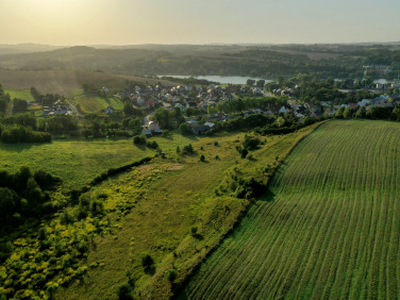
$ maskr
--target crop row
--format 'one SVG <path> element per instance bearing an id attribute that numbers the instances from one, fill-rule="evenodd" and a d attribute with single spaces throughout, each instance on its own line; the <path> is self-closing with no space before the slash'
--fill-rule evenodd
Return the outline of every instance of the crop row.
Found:
<path id="1" fill-rule="evenodd" d="M 272 202 L 260 200 L 256 202 L 237 229 L 208 259 L 189 283 L 183 294 L 192 299 L 203 298 L 396 298 L 400 296 L 399 266 L 400 259 L 398 249 L 400 231 L 397 217 L 400 212 L 399 192 L 400 172 L 400 125 L 394 123 L 375 121 L 336 121 L 326 123 L 300 143 L 278 171 L 270 188 L 273 198 Z"/>

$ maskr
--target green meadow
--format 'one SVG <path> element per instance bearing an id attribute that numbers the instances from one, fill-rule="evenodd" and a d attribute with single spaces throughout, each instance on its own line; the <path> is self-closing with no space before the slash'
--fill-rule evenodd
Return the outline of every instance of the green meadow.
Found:
<path id="1" fill-rule="evenodd" d="M 4 90 L 7 95 L 7 93 L 9 94 L 11 99 L 17 98 L 20 99 L 33 102 L 34 100 L 33 96 L 31 94 L 30 89 L 24 89 L 20 90 L 14 89 L 6 89 L 8 88 L 4 89 Z"/>
<path id="2" fill-rule="evenodd" d="M 123 103 L 120 99 L 112 97 L 108 98 L 106 98 L 95 96 L 88 96 L 82 95 L 80 96 L 76 96 L 73 101 L 79 108 L 81 112 L 86 114 L 89 113 L 98 113 L 105 110 L 108 106 L 112 106 L 114 109 L 118 110 L 122 110 L 124 105 L 123 104 Z"/>
<path id="3" fill-rule="evenodd" d="M 20 166 L 27 165 L 33 170 L 37 170 L 41 169 L 55 175 L 60 176 L 63 180 L 63 185 L 67 188 L 80 188 L 89 182 L 98 175 L 106 171 L 110 168 L 124 165 L 140 159 L 149 155 L 153 155 L 151 151 L 139 148 L 134 145 L 131 139 L 119 139 L 117 140 L 55 140 L 51 143 L 47 144 L 8 144 L 0 143 L 0 169 L 7 170 L 14 172 L 19 169 Z"/>
<path id="4" fill-rule="evenodd" d="M 179 297 L 191 299 L 277 299 L 395 299 L 400 297 L 399 265 L 400 259 L 398 248 L 400 237 L 398 218 L 400 211 L 399 193 L 400 171 L 400 124 L 382 121 L 332 121 L 324 124 L 300 143 L 282 164 L 270 185 L 268 193 L 254 204 L 240 224 L 234 231 L 205 262 Z"/>

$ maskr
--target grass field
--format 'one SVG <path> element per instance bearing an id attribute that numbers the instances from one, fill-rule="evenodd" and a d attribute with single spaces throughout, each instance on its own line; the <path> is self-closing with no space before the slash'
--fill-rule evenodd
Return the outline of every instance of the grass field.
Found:
<path id="1" fill-rule="evenodd" d="M 8 94 L 6 93 L 10 94 L 11 99 L 17 98 L 20 99 L 34 102 L 34 99 L 30 92 L 30 89 L 17 90 L 11 89 L 5 89 L 5 93 Z"/>
<path id="2" fill-rule="evenodd" d="M 6 144 L 0 143 L 0 169 L 3 169 L 15 172 L 21 165 L 28 165 L 34 170 L 42 169 L 62 178 L 66 188 L 77 188 L 81 187 L 89 182 L 95 177 L 111 168 L 127 164 L 149 155 L 154 155 L 152 151 L 145 149 L 141 149 L 134 146 L 131 139 L 122 139 L 120 140 L 92 140 L 84 141 L 62 140 L 56 140 L 48 144 Z"/>
<path id="3" fill-rule="evenodd" d="M 20 166 L 26 165 L 30 166 L 32 170 L 37 170 L 41 169 L 61 177 L 66 188 L 79 188 L 91 181 L 96 176 L 106 171 L 110 168 L 114 168 L 137 161 L 147 156 L 153 156 L 155 152 L 144 147 L 138 147 L 133 144 L 132 139 L 97 139 L 93 140 L 55 140 L 51 143 L 45 144 L 29 144 L 25 143 L 17 144 L 10 144 L 0 143 L 0 169 L 14 172 L 18 170 Z M 174 153 L 177 145 L 181 147 L 198 139 L 194 137 L 185 137 L 177 134 L 165 139 L 161 137 L 154 139 L 159 143 L 163 150 L 169 153 Z"/>
<path id="4" fill-rule="evenodd" d="M 89 252 L 87 264 L 101 263 L 103 267 L 90 269 L 87 276 L 83 279 L 84 285 L 77 283 L 68 288 L 59 291 L 56 298 L 63 299 L 85 298 L 90 299 L 117 299 L 116 289 L 127 280 L 126 272 L 130 271 L 135 280 L 134 296 L 141 298 L 169 298 L 173 292 L 173 286 L 166 278 L 166 274 L 171 268 L 177 271 L 177 277 L 173 284 L 180 284 L 205 257 L 210 250 L 220 243 L 221 238 L 232 228 L 249 203 L 248 200 L 225 196 L 215 197 L 214 189 L 233 172 L 246 176 L 261 176 L 262 168 L 269 163 L 275 162 L 276 154 L 284 157 L 301 138 L 313 130 L 313 126 L 295 133 L 280 137 L 267 138 L 267 143 L 253 154 L 253 160 L 241 159 L 235 147 L 244 139 L 244 134 L 227 134 L 215 137 L 184 137 L 180 135 L 173 135 L 170 139 L 160 138 L 155 139 L 161 148 L 168 153 L 166 159 L 159 159 L 150 164 L 108 180 L 90 192 L 108 195 L 105 206 L 109 211 L 133 201 L 134 207 L 131 211 L 123 214 L 113 213 L 109 214 L 109 218 L 116 222 L 113 233 L 97 240 L 96 250 Z M 145 253 L 151 254 L 155 261 L 155 271 L 150 273 L 144 271 L 141 265 L 141 256 Z M 183 157 L 171 155 L 179 144 L 180 148 L 191 142 L 197 154 Z M 198 237 L 190 234 L 192 226 L 198 227 Z M 200 162 L 199 157 L 202 153 L 206 158 L 205 162 Z M 220 159 L 214 159 L 217 154 Z"/>
<path id="5" fill-rule="evenodd" d="M 122 110 L 124 106 L 123 102 L 120 99 L 112 97 L 106 99 L 106 98 L 95 96 L 86 96 L 82 95 L 74 98 L 73 102 L 78 105 L 82 113 L 98 113 L 105 110 L 108 106 L 112 106 L 114 109 L 118 110 Z"/>
<path id="6" fill-rule="evenodd" d="M 270 186 L 268 195 L 256 202 L 238 227 L 206 261 L 179 297 L 194 299 L 252 299 L 256 298 L 271 299 L 281 298 L 294 299 L 395 299 L 400 297 L 399 263 L 400 259 L 398 248 L 400 235 L 398 219 L 400 212 L 399 192 L 400 172 L 400 124 L 381 121 L 333 121 L 323 125 L 298 145 L 279 170 Z"/>

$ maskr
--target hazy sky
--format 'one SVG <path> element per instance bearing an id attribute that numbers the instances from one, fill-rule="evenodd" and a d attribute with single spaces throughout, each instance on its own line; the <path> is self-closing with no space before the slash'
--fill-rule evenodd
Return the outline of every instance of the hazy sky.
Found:
<path id="1" fill-rule="evenodd" d="M 0 44 L 37 43 L 59 45 L 128 44 L 160 43 L 167 44 L 185 43 L 192 44 L 217 43 L 313 43 L 387 41 L 400 41 L 400 0 L 226 0 L 0 0 Z"/>

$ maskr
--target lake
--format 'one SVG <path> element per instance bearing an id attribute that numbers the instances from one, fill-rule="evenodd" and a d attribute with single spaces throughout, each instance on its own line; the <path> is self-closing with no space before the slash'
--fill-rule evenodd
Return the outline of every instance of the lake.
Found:
<path id="1" fill-rule="evenodd" d="M 181 79 L 186 78 L 192 77 L 196 79 L 205 80 L 214 82 L 218 82 L 222 84 L 246 84 L 246 83 L 248 79 L 252 79 L 256 81 L 259 80 L 265 80 L 266 83 L 272 82 L 272 80 L 268 80 L 261 78 L 257 78 L 238 76 L 220 76 L 214 75 L 198 76 L 178 75 L 158 75 L 158 77 L 164 77 L 162 76 L 177 78 Z"/>

